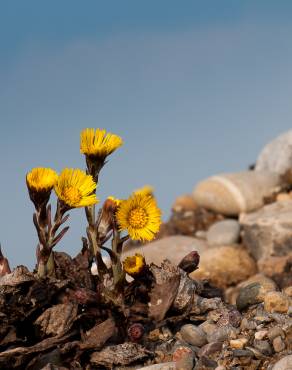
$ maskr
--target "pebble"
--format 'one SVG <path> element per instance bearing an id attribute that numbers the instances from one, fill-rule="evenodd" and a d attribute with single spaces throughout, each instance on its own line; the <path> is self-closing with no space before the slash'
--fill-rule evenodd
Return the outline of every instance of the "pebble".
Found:
<path id="1" fill-rule="evenodd" d="M 257 331 L 254 336 L 256 340 L 261 340 L 265 338 L 265 336 L 266 338 L 268 334 L 268 330 L 259 330 L 261 331 Z"/>
<path id="2" fill-rule="evenodd" d="M 207 356 L 208 357 L 209 355 L 222 350 L 223 342 L 212 342 L 205 345 L 198 351 L 198 355 L 199 357 L 203 356 Z"/>
<path id="3" fill-rule="evenodd" d="M 244 317 L 241 322 L 240 328 L 243 330 L 254 330 L 256 329 L 256 325 L 255 321 L 251 320 L 248 320 L 248 319 Z"/>
<path id="4" fill-rule="evenodd" d="M 271 313 L 275 312 L 282 313 L 287 313 L 289 306 L 289 297 L 288 297 L 284 294 L 280 292 L 268 292 L 265 297 L 264 302 L 264 306 L 266 311 Z"/>
<path id="5" fill-rule="evenodd" d="M 217 246 L 204 250 L 200 255 L 200 262 L 199 269 L 191 273 L 190 277 L 194 279 L 207 279 L 216 286 L 220 288 L 225 288 L 231 285 L 233 285 L 245 280 L 256 273 L 256 266 L 255 262 L 244 248 L 231 246 Z"/>
<path id="6" fill-rule="evenodd" d="M 281 359 L 275 363 L 272 369 L 273 370 L 291 370 L 292 368 L 292 354 L 287 356 L 286 356 Z"/>
<path id="7" fill-rule="evenodd" d="M 230 344 L 231 348 L 238 349 L 243 349 L 248 342 L 248 339 L 246 338 L 240 338 L 236 339 L 230 340 Z"/>
<path id="8" fill-rule="evenodd" d="M 209 320 L 204 321 L 201 325 L 200 323 L 199 327 L 208 335 L 211 335 L 216 329 L 217 331 L 217 325 L 213 322 Z"/>
<path id="9" fill-rule="evenodd" d="M 225 219 L 227 220 L 219 221 L 217 222 L 212 225 L 211 226 L 207 232 L 207 242 L 211 245 L 229 245 L 237 243 L 239 239 L 240 233 L 240 226 L 238 221 L 237 220 L 229 219 Z"/>
<path id="10" fill-rule="evenodd" d="M 278 176 L 271 172 L 265 171 L 261 172 L 251 171 L 244 171 L 244 172 L 221 174 L 205 179 L 196 186 L 193 192 L 194 199 L 198 205 L 224 215 L 237 215 L 243 212 L 249 212 L 263 206 L 263 198 L 271 195 L 280 182 Z"/>
<path id="11" fill-rule="evenodd" d="M 272 355 L 273 351 L 271 346 L 269 342 L 270 341 L 264 340 L 254 340 L 254 342 L 253 344 L 256 349 L 260 351 L 263 355 L 268 356 Z"/>
<path id="12" fill-rule="evenodd" d="M 279 337 L 274 338 L 272 343 L 273 345 L 273 349 L 274 347 L 275 352 L 280 352 L 284 350 L 285 348 L 285 343 L 281 337 L 282 336 L 277 336 Z"/>
<path id="13" fill-rule="evenodd" d="M 188 343 L 195 346 L 200 347 L 201 347 L 207 343 L 207 337 L 205 333 L 200 327 L 190 324 L 186 324 L 181 327 L 180 332 L 182 339 Z"/>
<path id="14" fill-rule="evenodd" d="M 236 339 L 237 330 L 233 327 L 231 325 L 227 325 L 227 326 L 217 328 L 219 329 L 215 331 L 211 334 L 207 335 L 207 339 L 209 343 L 214 342 L 222 341 L 222 342 L 230 338 Z"/>
<path id="15" fill-rule="evenodd" d="M 285 338 L 285 334 L 283 330 L 280 326 L 275 326 L 271 328 L 268 332 L 268 337 L 271 341 L 275 338 L 279 336 L 284 339 Z"/>
<path id="16" fill-rule="evenodd" d="M 218 326 L 223 326 L 230 325 L 234 327 L 239 327 L 242 319 L 242 317 L 240 313 L 237 309 L 234 308 L 229 310 L 224 310 L 223 314 L 222 315 L 219 319 L 217 323 Z"/>
<path id="17" fill-rule="evenodd" d="M 236 300 L 236 305 L 239 310 L 242 310 L 248 307 L 248 306 L 256 304 L 262 302 L 264 299 L 263 294 L 262 296 L 263 286 L 259 283 L 252 283 L 240 289 L 238 296 Z"/>
<path id="18" fill-rule="evenodd" d="M 254 355 L 252 351 L 248 350 L 239 349 L 235 349 L 233 352 L 233 356 L 236 357 L 253 357 L 253 355 Z"/>
<path id="19" fill-rule="evenodd" d="M 182 346 L 177 348 L 176 348 L 172 356 L 173 361 L 176 363 L 176 369 L 179 370 L 191 370 L 193 369 L 194 359 L 194 354 L 192 350 L 188 347 Z"/>

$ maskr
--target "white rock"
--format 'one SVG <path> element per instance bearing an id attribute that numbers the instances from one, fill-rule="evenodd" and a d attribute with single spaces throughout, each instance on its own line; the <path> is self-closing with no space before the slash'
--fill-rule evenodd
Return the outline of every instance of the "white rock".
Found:
<path id="1" fill-rule="evenodd" d="M 228 219 L 230 220 L 225 220 L 219 221 L 213 224 L 209 229 L 207 233 L 207 240 L 209 244 L 216 245 L 229 245 L 237 243 L 239 239 L 240 231 L 240 226 L 237 220 L 236 220 Z"/>
<path id="2" fill-rule="evenodd" d="M 245 171 L 243 172 L 226 174 L 222 174 L 208 178 L 197 185 L 193 191 L 194 199 L 198 205 L 222 214 L 229 215 L 237 215 L 242 212 L 249 212 L 263 206 L 263 198 L 269 196 L 273 193 L 280 183 L 279 177 L 275 174 L 267 171 Z"/>
<path id="3" fill-rule="evenodd" d="M 288 131 L 289 132 L 284 133 L 277 137 L 266 145 L 261 152 L 258 157 L 255 167 L 256 171 L 271 171 L 276 173 L 280 175 L 285 173 L 288 170 L 292 168 L 292 130 Z"/>
<path id="4" fill-rule="evenodd" d="M 164 259 L 169 259 L 172 263 L 177 264 L 189 253 L 195 250 L 200 254 L 209 247 L 205 241 L 201 240 L 191 237 L 177 235 L 179 236 L 171 236 L 160 239 L 157 240 L 138 247 L 129 247 L 125 246 L 124 251 L 122 255 L 122 259 L 128 256 L 136 253 L 140 253 L 144 256 L 147 263 L 154 263 L 160 265 Z"/>
<path id="5" fill-rule="evenodd" d="M 240 222 L 243 228 L 243 242 L 249 249 L 252 255 L 258 260 L 262 258 L 267 258 L 271 256 L 285 256 L 292 252 L 292 246 L 291 242 L 292 234 L 292 200 L 289 201 L 272 203 L 255 212 L 249 214 L 241 215 Z"/>

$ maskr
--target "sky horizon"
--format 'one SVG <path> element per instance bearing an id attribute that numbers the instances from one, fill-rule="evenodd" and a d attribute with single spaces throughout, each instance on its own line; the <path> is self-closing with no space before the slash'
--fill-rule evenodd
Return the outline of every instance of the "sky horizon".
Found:
<path id="1" fill-rule="evenodd" d="M 2 175 L 1 187 L 0 240 L 4 254 L 13 266 L 23 264 L 32 269 L 35 263 L 36 234 L 32 221 L 33 207 L 29 199 L 25 183 L 25 174 L 35 166 L 51 167 L 60 172 L 63 167 L 86 168 L 79 147 L 79 133 L 85 127 L 104 128 L 123 137 L 124 145 L 112 155 L 102 172 L 97 194 L 102 201 L 109 195 L 125 198 L 135 189 L 147 184 L 153 185 L 165 219 L 169 216 L 171 206 L 176 196 L 191 192 L 197 182 L 217 173 L 245 170 L 254 162 L 264 145 L 275 137 L 291 128 L 292 106 L 291 44 L 292 28 L 291 19 L 292 3 L 287 1 L 196 1 L 150 0 L 141 2 L 126 0 L 122 2 L 88 0 L 85 5 L 76 0 L 44 3 L 34 0 L 1 3 L 0 16 L 0 160 Z M 70 215 L 70 230 L 56 249 L 74 255 L 79 252 L 86 225 L 83 210 L 71 210 Z"/>

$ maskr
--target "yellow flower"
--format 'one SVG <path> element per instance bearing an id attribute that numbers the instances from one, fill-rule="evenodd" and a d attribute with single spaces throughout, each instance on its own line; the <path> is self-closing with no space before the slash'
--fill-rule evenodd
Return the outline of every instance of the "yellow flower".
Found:
<path id="1" fill-rule="evenodd" d="M 145 266 L 145 261 L 144 257 L 140 254 L 136 253 L 134 256 L 130 256 L 126 258 L 123 262 L 123 267 L 125 272 L 127 273 L 131 276 L 135 276 L 142 272 Z"/>
<path id="2" fill-rule="evenodd" d="M 49 168 L 45 168 L 39 167 L 41 168 L 33 168 L 26 176 L 27 185 L 30 190 L 37 192 L 46 192 L 51 191 L 55 184 L 56 184 L 58 177 L 57 173 L 53 170 Z"/>
<path id="3" fill-rule="evenodd" d="M 61 173 L 55 186 L 55 191 L 59 199 L 71 208 L 82 207 L 90 206 L 96 204 L 98 201 L 95 194 L 96 184 L 93 180 L 92 176 L 88 175 L 83 171 L 79 169 L 73 169 L 65 168 Z"/>
<path id="4" fill-rule="evenodd" d="M 132 194 L 129 199 L 122 201 L 116 213 L 116 217 L 119 225 L 120 230 L 127 230 L 130 237 L 134 240 L 143 240 L 148 241 L 153 239 L 155 235 L 159 230 L 161 223 L 161 212 L 156 203 L 155 199 L 148 195 Z"/>
<path id="5" fill-rule="evenodd" d="M 88 156 L 104 158 L 111 154 L 113 152 L 119 147 L 123 144 L 122 138 L 117 135 L 110 133 L 106 133 L 106 130 L 98 129 L 94 130 L 93 128 L 87 128 L 82 130 L 80 136 L 80 152 Z"/>
<path id="6" fill-rule="evenodd" d="M 154 188 L 153 187 L 149 185 L 146 185 L 141 188 L 135 190 L 134 193 L 135 194 L 148 195 L 153 196 L 154 190 Z"/>

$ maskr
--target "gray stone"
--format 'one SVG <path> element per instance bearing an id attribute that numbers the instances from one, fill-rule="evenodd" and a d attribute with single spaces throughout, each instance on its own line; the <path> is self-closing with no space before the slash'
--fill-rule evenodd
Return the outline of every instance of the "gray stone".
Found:
<path id="1" fill-rule="evenodd" d="M 198 351 L 198 355 L 199 357 L 206 356 L 208 357 L 209 355 L 222 350 L 223 342 L 212 342 L 205 345 Z"/>
<path id="2" fill-rule="evenodd" d="M 236 357 L 253 357 L 253 355 L 254 355 L 252 351 L 248 350 L 239 349 L 235 349 L 234 351 L 233 349 L 233 356 Z"/>
<path id="3" fill-rule="evenodd" d="M 257 212 L 241 215 L 240 222 L 243 228 L 243 241 L 250 251 L 254 258 L 258 260 L 272 256 L 282 256 L 287 255 L 292 252 L 292 200 L 290 201 L 282 202 L 278 202 L 265 206 Z"/>
<path id="4" fill-rule="evenodd" d="M 268 341 L 264 340 L 254 340 L 254 347 L 258 350 L 264 355 L 269 356 L 271 356 L 273 352 L 272 348 Z"/>
<path id="5" fill-rule="evenodd" d="M 213 332 L 217 330 L 217 325 L 213 322 L 209 320 L 204 321 L 201 325 L 200 323 L 199 327 L 208 335 L 211 335 Z"/>
<path id="6" fill-rule="evenodd" d="M 292 355 L 290 355 L 283 357 L 283 358 L 276 362 L 272 369 L 273 370 L 292 370 Z"/>
<path id="7" fill-rule="evenodd" d="M 209 229 L 207 233 L 207 240 L 209 244 L 218 245 L 229 245 L 237 243 L 239 239 L 240 231 L 240 227 L 239 222 L 235 220 L 230 219 L 228 220 L 219 221 L 213 224 Z"/>
<path id="8" fill-rule="evenodd" d="M 267 144 L 263 149 L 259 155 L 257 160 L 255 170 L 258 171 L 266 171 L 266 170 L 274 172 L 280 175 L 284 174 L 288 170 L 292 168 L 292 129 L 290 131 L 283 133 Z"/>
<path id="9" fill-rule="evenodd" d="M 219 327 L 218 328 L 218 329 L 212 333 L 207 335 L 207 337 L 208 343 L 215 342 L 222 342 L 232 337 L 236 337 L 237 330 L 233 327 L 230 325 L 225 325 L 227 326 Z"/>
<path id="10" fill-rule="evenodd" d="M 201 347 L 207 343 L 207 338 L 205 333 L 200 327 L 190 324 L 186 324 L 181 327 L 180 332 L 182 339 L 188 343 L 195 346 L 200 347 Z"/>
<path id="11" fill-rule="evenodd" d="M 278 176 L 271 172 L 247 171 L 242 172 L 225 174 L 220 174 L 206 179 L 198 184 L 193 191 L 194 198 L 198 205 L 203 207 L 225 215 L 237 215 L 243 212 L 249 212 L 257 209 L 263 206 L 263 201 L 264 197 L 270 196 L 280 184 Z"/>
<path id="12" fill-rule="evenodd" d="M 263 302 L 265 297 L 265 294 L 271 290 L 266 290 L 264 286 L 257 282 L 253 282 L 255 283 L 250 283 L 249 285 L 242 287 L 239 291 L 238 298 L 237 296 L 236 303 L 237 307 L 240 311 L 246 308 L 251 305 Z"/>

